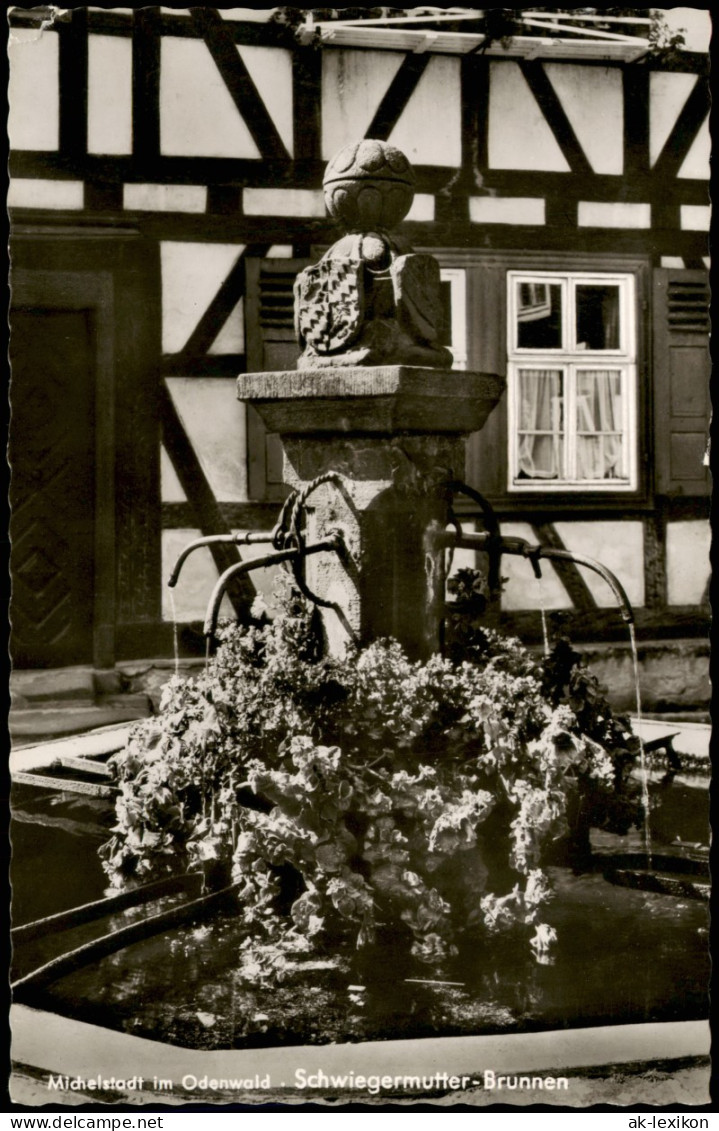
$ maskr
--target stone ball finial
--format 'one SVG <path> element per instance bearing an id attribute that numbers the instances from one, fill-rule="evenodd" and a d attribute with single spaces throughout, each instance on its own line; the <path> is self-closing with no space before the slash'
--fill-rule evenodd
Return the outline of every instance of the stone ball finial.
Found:
<path id="1" fill-rule="evenodd" d="M 328 162 L 323 179 L 325 201 L 329 214 L 351 231 L 365 231 L 375 229 L 390 229 L 405 217 L 411 206 L 415 190 L 415 175 L 408 159 L 400 150 L 386 142 L 372 139 L 365 139 L 345 146 Z"/>

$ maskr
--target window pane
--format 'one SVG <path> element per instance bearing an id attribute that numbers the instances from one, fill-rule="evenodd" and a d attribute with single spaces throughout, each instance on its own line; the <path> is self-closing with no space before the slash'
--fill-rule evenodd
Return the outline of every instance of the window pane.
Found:
<path id="1" fill-rule="evenodd" d="M 614 370 L 582 370 L 577 372 L 576 390 L 577 478 L 588 480 L 624 479 L 623 400 L 623 384 L 621 372 Z"/>
<path id="2" fill-rule="evenodd" d="M 576 288 L 576 341 L 578 349 L 599 350 L 618 350 L 620 346 L 620 314 L 619 285 L 578 284 Z"/>
<path id="3" fill-rule="evenodd" d="M 523 369 L 518 372 L 519 389 L 518 478 L 547 479 L 557 479 L 564 476 L 564 373 L 560 370 L 536 369 Z"/>
<path id="4" fill-rule="evenodd" d="M 518 348 L 527 349 L 559 349 L 563 347 L 562 334 L 562 285 L 543 282 L 517 282 L 517 340 Z"/>

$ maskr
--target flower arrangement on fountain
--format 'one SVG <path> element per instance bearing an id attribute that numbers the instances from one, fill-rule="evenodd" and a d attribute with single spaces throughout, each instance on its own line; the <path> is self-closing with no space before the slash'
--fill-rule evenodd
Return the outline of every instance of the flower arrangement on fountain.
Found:
<path id="1" fill-rule="evenodd" d="M 223 628 L 220 646 L 203 673 L 185 681 L 176 676 L 166 686 L 159 716 L 140 722 L 114 761 L 120 789 L 113 837 L 102 850 L 106 869 L 116 882 L 202 866 L 215 883 L 233 882 L 249 939 L 259 944 L 370 945 L 378 938 L 403 938 L 413 955 L 434 963 L 453 953 L 459 938 L 522 929 L 539 955 L 555 936 L 544 918 L 552 887 L 541 865 L 553 843 L 563 840 L 577 819 L 603 825 L 615 813 L 622 762 L 607 751 L 630 747 L 629 726 L 613 718 L 586 675 L 574 682 L 575 711 L 565 700 L 573 668 L 556 660 L 546 668 L 516 641 L 482 629 L 472 635 L 471 660 L 433 656 L 426 663 L 410 662 L 397 642 L 385 639 L 340 659 L 322 656 L 312 611 L 291 591 L 280 614 L 260 625 Z M 620 821 L 638 820 L 637 801 L 622 802 Z M 581 730 L 582 712 L 594 734 Z"/>

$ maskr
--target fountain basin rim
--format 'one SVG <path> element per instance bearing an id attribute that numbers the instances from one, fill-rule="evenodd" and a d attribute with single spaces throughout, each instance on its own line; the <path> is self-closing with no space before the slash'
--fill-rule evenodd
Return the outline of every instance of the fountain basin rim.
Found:
<path id="1" fill-rule="evenodd" d="M 421 1076 L 446 1071 L 451 1075 L 481 1074 L 488 1067 L 496 1073 L 543 1072 L 562 1075 L 575 1070 L 617 1065 L 704 1058 L 709 1056 L 711 1041 L 708 1021 L 650 1023 L 557 1030 L 527 1034 L 500 1034 L 247 1049 L 197 1050 L 103 1028 L 15 1003 L 10 1010 L 13 1062 L 71 1078 L 114 1077 L 121 1080 L 141 1075 L 149 1084 L 151 1076 L 168 1077 L 179 1084 L 185 1074 L 221 1079 L 270 1075 L 274 1091 L 282 1091 L 281 1081 L 293 1078 L 295 1067 L 311 1072 Z M 201 1100 L 203 1092 L 187 1094 L 178 1088 L 172 1092 Z M 293 1095 L 300 1094 L 287 1083 L 284 1090 Z"/>
<path id="2" fill-rule="evenodd" d="M 479 430 L 499 400 L 505 387 L 505 380 L 496 374 L 396 365 L 369 367 L 358 366 L 242 374 L 237 378 L 237 397 L 254 405 L 268 428 L 283 435 L 309 435 L 347 433 L 383 435 L 404 432 L 423 434 L 449 433 L 460 435 Z"/>

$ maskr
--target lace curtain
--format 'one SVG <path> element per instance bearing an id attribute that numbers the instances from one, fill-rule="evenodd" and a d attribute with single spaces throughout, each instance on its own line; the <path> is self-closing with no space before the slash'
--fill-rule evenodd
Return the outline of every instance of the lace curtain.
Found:
<path id="1" fill-rule="evenodd" d="M 518 466 L 520 476 L 535 479 L 557 479 L 563 474 L 563 400 L 562 393 L 563 373 L 559 370 L 537 369 L 522 369 L 519 374 L 520 392 L 520 408 Z"/>
<path id="2" fill-rule="evenodd" d="M 583 371 L 577 372 L 576 412 L 577 444 L 576 454 L 577 464 L 577 478 L 592 480 L 622 478 L 622 417 L 621 374 L 613 370 Z"/>
<path id="3" fill-rule="evenodd" d="M 622 378 L 617 370 L 579 370 L 576 374 L 576 416 L 574 432 L 576 439 L 576 478 L 583 480 L 622 478 Z M 518 468 L 520 477 L 536 479 L 558 479 L 565 477 L 565 405 L 564 374 L 561 370 L 541 369 L 522 369 L 519 374 L 520 398 Z"/>

